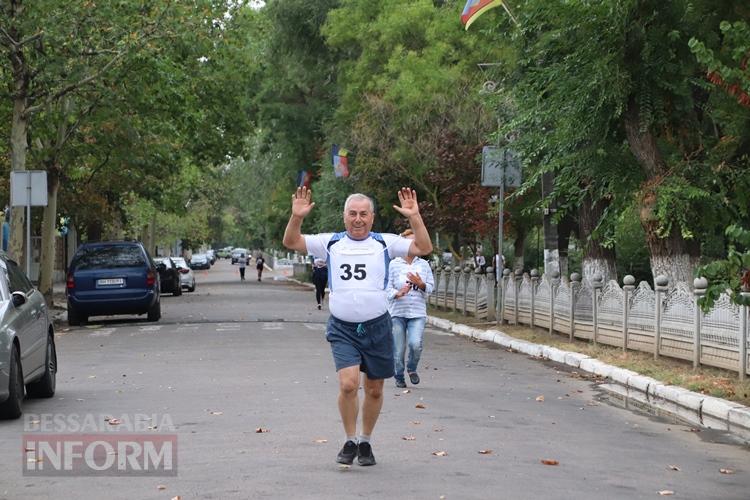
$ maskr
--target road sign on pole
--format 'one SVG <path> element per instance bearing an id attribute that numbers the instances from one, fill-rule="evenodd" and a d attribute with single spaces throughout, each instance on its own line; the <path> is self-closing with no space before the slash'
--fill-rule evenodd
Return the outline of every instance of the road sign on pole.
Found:
<path id="1" fill-rule="evenodd" d="M 31 233 L 30 229 L 31 221 L 30 206 L 46 206 L 48 202 L 47 183 L 47 172 L 43 170 L 11 171 L 11 206 L 26 206 L 26 273 L 30 276 L 31 260 Z"/>

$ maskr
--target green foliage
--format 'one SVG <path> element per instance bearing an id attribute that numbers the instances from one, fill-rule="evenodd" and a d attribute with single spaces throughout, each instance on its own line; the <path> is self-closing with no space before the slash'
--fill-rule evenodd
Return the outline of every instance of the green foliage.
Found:
<path id="1" fill-rule="evenodd" d="M 739 304 L 750 305 L 750 295 L 744 296 L 740 293 L 744 291 L 750 292 L 750 231 L 738 225 L 730 225 L 725 232 L 729 245 L 727 255 L 725 259 L 714 261 L 696 270 L 696 276 L 703 276 L 708 280 L 709 286 L 705 296 L 700 299 L 699 304 L 704 311 L 708 311 L 722 293 L 729 293 L 733 301 Z"/>

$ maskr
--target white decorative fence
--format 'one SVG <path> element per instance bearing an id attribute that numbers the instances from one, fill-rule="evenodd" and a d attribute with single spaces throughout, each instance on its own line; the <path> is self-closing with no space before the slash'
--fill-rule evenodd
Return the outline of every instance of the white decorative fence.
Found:
<path id="1" fill-rule="evenodd" d="M 655 291 L 645 281 L 636 286 L 633 276 L 626 276 L 622 287 L 615 281 L 603 282 L 595 277 L 591 283 L 582 281 L 579 273 L 573 273 L 569 279 L 556 276 L 540 276 L 535 269 L 529 274 L 505 269 L 500 283 L 496 285 L 492 268 L 486 271 L 447 267 L 434 269 L 436 287 L 429 299 L 431 306 L 493 321 L 527 325 L 577 338 L 639 351 L 652 352 L 655 358 L 665 356 L 692 361 L 694 366 L 705 365 L 738 371 L 742 380 L 748 372 L 748 307 L 735 304 L 727 294 L 723 294 L 708 312 L 704 313 L 696 302 L 704 294 L 708 284 L 704 278 L 695 279 L 693 290 L 683 282 L 670 287 L 665 276 L 657 277 Z"/>

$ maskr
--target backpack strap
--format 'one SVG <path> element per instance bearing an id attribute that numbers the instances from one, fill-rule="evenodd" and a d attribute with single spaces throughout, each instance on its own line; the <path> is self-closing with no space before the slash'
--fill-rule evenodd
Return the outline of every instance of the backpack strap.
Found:
<path id="1" fill-rule="evenodd" d="M 389 279 L 389 266 L 391 261 L 386 243 L 381 233 L 370 232 L 369 235 L 371 237 L 382 245 L 384 249 L 384 278 L 383 289 L 385 290 L 387 287 Z"/>
<path id="2" fill-rule="evenodd" d="M 346 232 L 344 231 L 333 234 L 327 245 L 326 250 L 326 264 L 328 276 L 328 282 L 331 293 L 333 284 L 331 267 L 330 258 L 330 250 L 333 245 L 342 239 L 346 236 Z"/>

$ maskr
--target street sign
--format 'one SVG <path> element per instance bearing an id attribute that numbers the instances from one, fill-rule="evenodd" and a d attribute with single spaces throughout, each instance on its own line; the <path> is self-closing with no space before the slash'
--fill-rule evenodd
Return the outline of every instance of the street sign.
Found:
<path id="1" fill-rule="evenodd" d="M 521 167 L 521 162 L 517 153 L 510 149 L 503 149 L 492 146 L 484 146 L 482 154 L 482 170 L 481 185 L 485 187 L 500 187 L 502 186 L 514 188 L 520 187 L 522 182 Z"/>
<path id="2" fill-rule="evenodd" d="M 26 274 L 30 276 L 31 262 L 31 206 L 47 206 L 48 202 L 47 191 L 47 172 L 43 170 L 25 170 L 21 171 L 11 171 L 11 206 L 26 206 Z"/>
<path id="3" fill-rule="evenodd" d="M 11 206 L 45 206 L 48 204 L 47 181 L 47 172 L 43 170 L 25 170 L 21 171 L 11 171 Z"/>
<path id="4" fill-rule="evenodd" d="M 487 187 L 498 187 L 502 186 L 503 180 L 503 160 L 504 150 L 493 146 L 484 146 L 482 152 L 482 168 L 481 185 Z"/>

